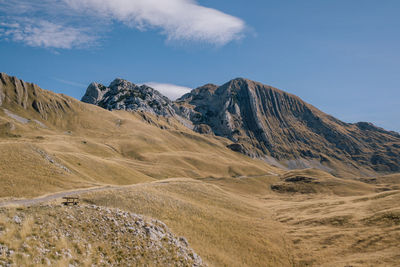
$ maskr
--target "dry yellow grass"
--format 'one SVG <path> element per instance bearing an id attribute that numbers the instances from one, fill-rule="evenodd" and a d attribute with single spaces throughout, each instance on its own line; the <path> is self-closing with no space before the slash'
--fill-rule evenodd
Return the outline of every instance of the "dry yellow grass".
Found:
<path id="1" fill-rule="evenodd" d="M 271 175 L 267 176 L 232 178 L 209 178 L 200 180 L 186 179 L 170 179 L 109 190 L 86 193 L 81 196 L 86 203 L 115 208 L 141 214 L 164 221 L 175 234 L 186 237 L 193 248 L 210 266 L 397 266 L 400 261 L 400 211 L 399 207 L 400 191 L 370 192 L 370 188 L 380 191 L 382 184 L 368 185 L 368 191 L 350 191 L 343 195 L 335 195 L 334 191 L 311 193 L 285 193 L 272 191 L 271 187 L 285 177 L 296 177 L 300 172 L 286 173 L 279 177 Z M 7 232 L 1 235 L 0 244 L 12 239 L 14 243 L 10 246 L 22 247 L 22 240 L 31 234 L 32 217 L 27 216 L 18 230 L 5 219 L 0 218 L 0 229 L 8 228 Z M 30 211 L 45 220 L 59 220 L 59 213 L 51 211 L 43 212 L 40 206 Z M 321 178 L 335 184 L 336 190 L 347 187 L 347 181 L 342 179 L 330 181 L 331 177 L 321 173 Z M 320 171 L 306 170 L 302 174 L 314 175 Z M 9 209 L 9 219 L 17 209 Z M 83 228 L 82 237 L 87 232 Z"/>
<path id="2" fill-rule="evenodd" d="M 297 197 L 291 199 L 269 201 L 265 205 L 274 211 L 276 220 L 286 225 L 288 233 L 294 244 L 295 259 L 299 266 L 398 266 L 400 262 L 400 211 L 399 207 L 400 191 L 372 194 L 367 197 L 342 197 L 322 196 L 311 198 L 309 196 Z"/>
<path id="3" fill-rule="evenodd" d="M 212 266 L 290 266 L 292 262 L 290 247 L 281 226 L 273 221 L 268 210 L 259 209 L 258 203 L 224 190 L 218 186 L 198 181 L 187 179 L 173 179 L 147 184 L 139 185 L 116 191 L 114 190 L 98 193 L 85 194 L 84 198 L 87 202 L 105 206 L 115 207 L 149 216 L 164 221 L 175 233 L 186 237 L 193 248 L 208 263 Z"/>
<path id="4" fill-rule="evenodd" d="M 71 98 L 38 89 L 35 97 L 28 89 L 28 94 L 26 108 L 12 101 L 4 103 L 0 110 L 0 198 L 9 197 L 33 197 L 50 192 L 109 184 L 123 185 L 176 177 L 200 178 L 211 177 L 225 177 L 243 175 L 262 175 L 270 171 L 279 172 L 279 170 L 261 161 L 256 161 L 225 148 L 229 141 L 225 139 L 197 134 L 172 119 L 159 118 L 148 114 L 118 111 L 112 112 L 104 110 L 98 107 L 82 103 Z M 30 106 L 31 99 L 37 99 L 50 106 L 39 113 Z M 14 114 L 31 121 L 23 123 L 9 115 Z M 41 122 L 44 127 L 33 120 Z M 10 88 L 10 94 L 14 93 Z"/>
<path id="5" fill-rule="evenodd" d="M 222 138 L 200 135 L 187 129 L 172 119 L 159 118 L 147 114 L 109 111 L 27 85 L 28 90 L 9 87 L 5 88 L 7 96 L 0 111 L 0 198 L 33 197 L 58 191 L 111 184 L 118 185 L 138 184 L 115 190 L 93 192 L 83 195 L 86 202 L 109 207 L 114 207 L 162 220 L 178 235 L 186 237 L 194 249 L 211 266 L 394 266 L 400 265 L 399 174 L 376 178 L 340 179 L 321 171 L 308 169 L 286 172 L 260 161 L 251 159 L 227 149 L 228 140 Z M 28 215 L 20 227 L 9 223 L 14 213 L 19 212 L 17 208 L 6 209 L 0 216 L 0 243 L 16 249 L 21 248 L 30 236 L 37 235 L 56 244 L 54 250 L 71 249 L 73 258 L 82 258 L 80 244 L 64 238 L 53 240 L 52 234 L 41 230 L 36 221 L 57 223 L 65 211 L 48 209 L 39 206 L 22 211 Z M 81 265 L 100 261 L 94 250 Z M 22 256 L 13 260 L 22 266 L 30 264 L 29 258 Z M 54 264 L 63 266 L 71 261 L 62 257 L 54 260 Z M 6 112 L 31 120 L 26 124 L 11 117 Z M 97 249 L 110 251 L 109 244 L 96 244 Z M 88 238 L 85 225 L 78 234 Z M 40 113 L 33 109 L 33 101 L 37 101 Z M 31 240 L 30 248 L 35 247 L 36 242 Z M 60 228 L 68 228 L 67 224 L 61 223 Z M 41 121 L 44 127 L 33 120 Z M 87 225 L 92 229 L 96 225 Z"/>
<path id="6" fill-rule="evenodd" d="M 337 178 L 323 171 L 315 169 L 305 169 L 303 170 L 295 170 L 289 171 L 280 176 L 281 181 L 275 184 L 271 187 L 275 192 L 297 194 L 295 193 L 312 194 L 319 194 L 343 196 L 363 195 L 368 193 L 372 193 L 376 191 L 375 187 L 365 183 L 351 179 Z"/>
<path id="7" fill-rule="evenodd" d="M 181 239 L 173 235 L 163 223 L 122 211 L 90 206 L 68 207 L 57 205 L 46 205 L 27 208 L 14 208 L 0 209 L 0 265 L 5 266 L 142 266 L 190 266 L 195 263 L 199 266 L 203 266 L 197 256 L 193 256 L 195 252 Z M 145 229 L 151 229 L 152 235 Z"/>
<path id="8" fill-rule="evenodd" d="M 400 191 L 394 190 L 388 192 L 374 193 L 369 186 L 365 192 L 362 186 L 360 191 L 351 190 L 340 196 L 333 193 L 347 186 L 347 180 L 338 182 L 334 191 L 306 194 L 296 193 L 285 194 L 272 192 L 269 186 L 278 180 L 273 175 L 264 177 L 208 179 L 204 181 L 184 180 L 170 180 L 140 185 L 119 191 L 97 192 L 85 195 L 85 200 L 91 203 L 120 208 L 145 214 L 165 221 L 173 231 L 186 237 L 197 252 L 212 266 L 397 266 L 400 262 L 400 211 L 399 207 Z M 315 174 L 315 170 L 306 170 L 308 174 Z M 375 185 L 375 189 L 379 192 L 379 185 Z"/>

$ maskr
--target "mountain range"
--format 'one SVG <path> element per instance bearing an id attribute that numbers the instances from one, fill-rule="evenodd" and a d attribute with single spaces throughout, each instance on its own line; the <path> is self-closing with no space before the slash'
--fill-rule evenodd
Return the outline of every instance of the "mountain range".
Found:
<path id="1" fill-rule="evenodd" d="M 220 86 L 209 84 L 196 88 L 175 101 L 170 100 L 157 91 L 145 85 L 139 86 L 122 79 L 116 79 L 107 87 L 97 83 L 90 84 L 82 101 L 110 110 L 142 111 L 160 116 L 175 118 L 187 127 L 202 134 L 219 136 L 227 138 L 233 142 L 227 146 L 233 150 L 254 158 L 259 158 L 282 169 L 318 168 L 338 176 L 354 175 L 369 176 L 378 172 L 387 173 L 400 171 L 400 133 L 387 131 L 368 122 L 346 123 L 317 109 L 296 96 L 270 86 L 242 78 L 237 78 Z"/>
<path id="2" fill-rule="evenodd" d="M 55 266 L 117 265 L 230 266 L 327 266 L 399 266 L 400 176 L 395 173 L 399 165 L 399 135 L 365 123 L 349 124 L 333 118 L 295 96 L 269 86 L 244 79 L 235 79 L 221 86 L 209 84 L 197 88 L 173 102 L 149 86 L 135 84 L 118 78 L 108 86 L 92 82 L 82 100 L 45 90 L 37 85 L 0 73 L 0 265 L 30 266 L 40 264 Z M 79 205 L 71 207 L 61 205 L 62 197 L 79 196 Z"/>
<path id="3" fill-rule="evenodd" d="M 86 104 L 71 97 L 42 89 L 36 85 L 2 73 L 0 77 L 0 158 L 0 197 L 15 196 L 35 196 L 62 189 L 79 188 L 102 184 L 130 184 L 167 178 L 184 177 L 196 178 L 241 176 L 281 172 L 278 168 L 269 165 L 263 161 L 253 159 L 235 152 L 226 147 L 232 143 L 229 139 L 216 136 L 202 135 L 191 130 L 189 120 L 185 125 L 180 122 L 186 120 L 174 114 L 173 103 L 151 88 L 142 85 L 143 93 L 138 100 L 143 110 L 129 112 L 117 110 L 111 112 L 99 106 Z M 118 95 L 119 102 L 115 106 L 121 108 L 132 98 Z M 110 102 L 99 101 L 110 108 L 114 107 L 112 103 L 114 98 L 105 93 Z M 124 84 L 138 88 L 122 79 L 112 85 Z M 140 94 L 140 92 L 125 90 L 127 94 Z M 168 116 L 157 115 L 158 105 L 160 114 L 167 114 Z M 104 92 L 109 89 L 100 86 Z"/>

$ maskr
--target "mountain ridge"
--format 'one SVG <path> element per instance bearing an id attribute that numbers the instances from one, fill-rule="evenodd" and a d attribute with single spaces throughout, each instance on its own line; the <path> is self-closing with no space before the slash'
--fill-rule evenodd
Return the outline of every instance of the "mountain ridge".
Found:
<path id="1" fill-rule="evenodd" d="M 162 116 L 170 117 L 176 115 L 171 103 L 173 102 L 156 90 L 146 85 L 137 85 L 121 78 L 117 78 L 107 87 L 98 83 L 94 82 L 90 84 L 81 100 L 83 102 L 100 106 L 109 110 L 119 110 L 121 109 L 129 111 L 134 111 L 139 110 Z"/>
<path id="2" fill-rule="evenodd" d="M 392 131 L 387 131 L 367 122 L 347 123 L 323 112 L 295 95 L 286 92 L 279 89 L 243 78 L 236 78 L 220 86 L 212 84 L 207 84 L 194 89 L 175 101 L 168 102 L 169 116 L 186 119 L 191 129 L 203 134 L 212 134 L 230 139 L 234 143 L 228 147 L 251 157 L 260 158 L 272 164 L 288 169 L 310 167 L 319 168 L 341 176 L 337 169 L 343 168 L 354 174 L 371 175 L 375 172 L 395 172 L 400 170 L 400 134 Z M 118 109 L 135 111 L 121 103 Z M 137 86 L 130 89 L 137 90 Z M 151 111 L 152 107 L 146 107 Z"/>
<path id="3" fill-rule="evenodd" d="M 290 134 L 295 148 L 295 134 L 313 134 L 295 112 L 286 109 L 276 90 L 276 111 L 268 106 L 273 101 L 261 96 L 270 94 L 255 91 L 256 98 L 250 101 L 247 85 L 226 87 L 214 95 L 219 86 L 208 85 L 185 97 L 186 101 L 174 102 L 176 113 L 183 107 L 189 115 L 198 116 L 194 129 L 200 131 L 209 129 L 211 133 L 199 134 L 189 129 L 171 117 L 166 117 L 142 111 L 109 110 L 42 89 L 13 77 L 1 75 L 0 88 L 2 99 L 0 110 L 0 206 L 6 203 L 0 213 L 0 249 L 3 253 L 0 263 L 22 266 L 33 263 L 52 265 L 114 264 L 119 265 L 167 264 L 173 258 L 175 265 L 190 265 L 195 255 L 190 248 L 209 266 L 233 266 L 244 264 L 251 266 L 284 266 L 323 265 L 329 262 L 336 266 L 364 265 L 369 266 L 398 265 L 400 174 L 381 176 L 371 170 L 363 169 L 374 177 L 362 177 L 344 164 L 333 166 L 334 158 L 326 156 L 331 165 L 323 163 L 320 168 L 340 168 L 345 178 L 336 177 L 321 170 L 311 169 L 286 171 L 272 166 L 265 161 L 244 156 L 227 148 L 243 148 L 256 152 L 258 140 L 246 123 L 235 133 L 240 142 L 234 143 L 227 138 L 215 136 L 213 130 L 221 125 L 202 124 L 202 110 L 211 122 L 228 112 L 235 124 L 247 116 L 259 116 L 260 123 L 270 122 L 271 129 L 278 131 L 282 128 Z M 375 151 L 398 144 L 395 137 L 368 124 L 350 126 L 348 131 L 350 139 L 359 136 L 351 132 L 360 128 L 371 132 L 369 145 L 376 144 Z M 164 238 L 151 238 L 164 226 L 149 218 L 164 222 L 189 254 L 188 261 L 181 261 L 182 252 L 176 242 L 170 243 Z M 47 199 L 75 193 L 79 190 L 80 206 L 65 208 Z M 166 242 L 172 253 L 152 250 L 158 241 Z M 207 107 L 217 101 L 220 108 L 216 114 L 207 113 Z M 347 127 L 315 111 L 325 123 Z M 307 157 L 292 159 L 288 164 L 307 163 Z M 296 127 L 287 129 L 273 123 L 284 121 Z M 224 89 L 236 91 L 236 103 Z M 26 203 L 33 201 L 38 205 L 15 206 L 15 202 Z M 393 141 L 391 145 L 378 143 L 382 137 Z M 257 108 L 255 113 L 246 104 L 252 101 Z M 143 214 L 144 221 L 136 220 L 136 214 Z M 348 161 L 359 168 L 365 168 L 355 161 Z M 305 104 L 299 103 L 299 107 L 307 111 Z M 286 162 L 275 160 L 276 166 Z M 275 138 L 273 131 L 266 134 Z M 111 239 L 112 245 L 103 244 Z"/>
<path id="4" fill-rule="evenodd" d="M 191 178 L 224 177 L 265 174 L 271 172 L 280 174 L 280 170 L 262 161 L 254 160 L 229 150 L 225 147 L 232 142 L 227 139 L 211 136 L 205 136 L 194 132 L 172 117 L 167 118 L 144 112 L 110 111 L 100 107 L 84 103 L 71 97 L 44 90 L 33 84 L 25 82 L 17 78 L 1 74 L 0 91 L 3 96 L 0 109 L 0 198 L 7 197 L 37 196 L 56 191 L 97 186 L 106 184 L 123 185 L 168 178 L 185 177 Z"/>

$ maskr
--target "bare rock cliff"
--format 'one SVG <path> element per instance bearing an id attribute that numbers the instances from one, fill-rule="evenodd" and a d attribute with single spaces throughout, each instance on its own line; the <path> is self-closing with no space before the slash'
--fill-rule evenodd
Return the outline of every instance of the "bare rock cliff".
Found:
<path id="1" fill-rule="evenodd" d="M 82 101 L 96 105 L 111 110 L 143 111 L 162 116 L 174 117 L 190 128 L 202 134 L 212 134 L 228 138 L 234 143 L 227 146 L 233 150 L 249 156 L 262 159 L 271 164 L 290 169 L 303 168 L 318 168 L 332 173 L 336 175 L 374 175 L 378 172 L 392 173 L 400 171 L 400 137 L 398 133 L 384 130 L 369 123 L 362 122 L 354 124 L 346 123 L 322 112 L 313 106 L 303 101 L 298 97 L 267 85 L 241 78 L 237 78 L 221 86 L 208 84 L 193 90 L 174 102 L 170 100 L 157 91 L 145 85 L 139 86 L 121 79 L 116 79 L 107 87 L 97 83 L 91 83 Z"/>
<path id="2" fill-rule="evenodd" d="M 286 167 L 317 167 L 328 170 L 334 169 L 336 164 L 353 169 L 355 174 L 359 170 L 371 171 L 396 172 L 400 170 L 400 135 L 363 122 L 355 124 L 346 123 L 326 114 L 295 96 L 275 88 L 245 79 L 237 78 L 219 87 L 212 85 L 207 85 L 196 89 L 177 100 L 177 105 L 183 114 L 195 124 L 195 130 L 200 125 L 208 125 L 213 133 L 219 136 L 227 137 L 238 145 L 230 146 L 233 150 L 252 156 L 285 163 Z"/>
<path id="3" fill-rule="evenodd" d="M 62 117 L 64 113 L 71 110 L 71 99 L 65 95 L 53 93 L 42 89 L 32 83 L 25 82 L 15 77 L 2 73 L 0 73 L 0 106 L 12 110 L 19 109 L 27 112 L 31 111 L 36 114 L 42 119 L 47 120 L 52 116 Z"/>
<path id="4" fill-rule="evenodd" d="M 94 104 L 109 110 L 145 111 L 157 115 L 169 117 L 176 115 L 173 106 L 173 102 L 154 89 L 145 85 L 139 86 L 122 79 L 116 79 L 107 87 L 98 83 L 93 83 L 89 85 L 85 94 L 82 99 L 83 102 Z"/>

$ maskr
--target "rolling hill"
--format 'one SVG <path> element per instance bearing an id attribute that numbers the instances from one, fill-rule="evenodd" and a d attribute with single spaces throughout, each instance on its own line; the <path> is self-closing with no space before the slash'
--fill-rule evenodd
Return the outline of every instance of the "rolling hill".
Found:
<path id="1" fill-rule="evenodd" d="M 339 178 L 319 168 L 287 170 L 269 165 L 261 149 L 251 147 L 248 143 L 219 136 L 212 123 L 204 124 L 199 103 L 205 100 L 191 95 L 200 94 L 212 98 L 219 88 L 210 84 L 198 89 L 174 103 L 146 86 L 139 88 L 143 95 L 126 90 L 117 90 L 118 98 L 109 93 L 103 107 L 83 103 L 67 96 L 53 93 L 4 74 L 0 75 L 0 264 L 25 266 L 30 264 L 90 266 L 94 264 L 105 265 L 165 264 L 199 266 L 203 263 L 212 266 L 397 266 L 399 262 L 399 203 L 400 178 L 398 174 L 355 177 L 356 169 L 346 168 L 340 172 L 353 177 Z M 80 207 L 67 207 L 60 205 L 60 196 L 73 194 L 81 196 Z M 382 131 L 376 138 L 395 145 L 396 134 Z M 302 108 L 299 101 L 299 109 L 310 109 L 329 122 L 332 118 L 306 104 Z M 239 135 L 246 140 L 245 133 L 253 137 L 250 128 L 238 128 Z M 300 126 L 300 119 L 288 114 L 280 116 Z M 238 147 L 252 153 L 254 159 L 231 150 Z M 109 88 L 93 84 L 94 89 L 110 92 Z M 335 165 L 322 165 L 323 168 L 343 167 L 344 163 Z M 367 174 L 377 174 L 376 170 L 365 168 Z M 124 109 L 125 104 L 131 105 L 129 111 L 113 109 Z M 344 124 L 354 130 L 361 126 Z M 129 84 L 121 79 L 116 85 Z M 131 89 L 139 89 L 130 83 Z M 282 166 L 276 159 L 275 165 Z M 164 110 L 171 111 L 165 116 Z"/>
<path id="2" fill-rule="evenodd" d="M 352 176 L 373 176 L 379 173 L 392 173 L 400 171 L 400 134 L 384 130 L 366 122 L 352 124 L 343 122 L 319 110 L 298 97 L 267 85 L 241 78 L 237 78 L 221 86 L 210 84 L 195 89 L 173 102 L 155 90 L 145 85 L 138 86 L 124 79 L 116 79 L 107 87 L 97 83 L 92 83 L 81 100 L 110 110 L 143 111 L 160 116 L 174 118 L 190 129 L 203 134 L 225 137 L 234 142 L 227 146 L 233 150 L 284 169 L 317 168 L 341 177 Z"/>
<path id="3" fill-rule="evenodd" d="M 0 197 L 30 197 L 61 190 L 110 184 L 122 185 L 178 177 L 198 178 L 213 177 L 232 177 L 246 175 L 256 175 L 282 172 L 277 168 L 273 167 L 260 160 L 254 160 L 225 148 L 232 142 L 224 138 L 204 136 L 192 131 L 173 118 L 167 118 L 144 112 L 109 111 L 99 107 L 83 103 L 70 97 L 41 89 L 36 85 L 22 81 L 17 78 L 1 74 L 0 89 L 1 100 L 0 113 Z"/>

